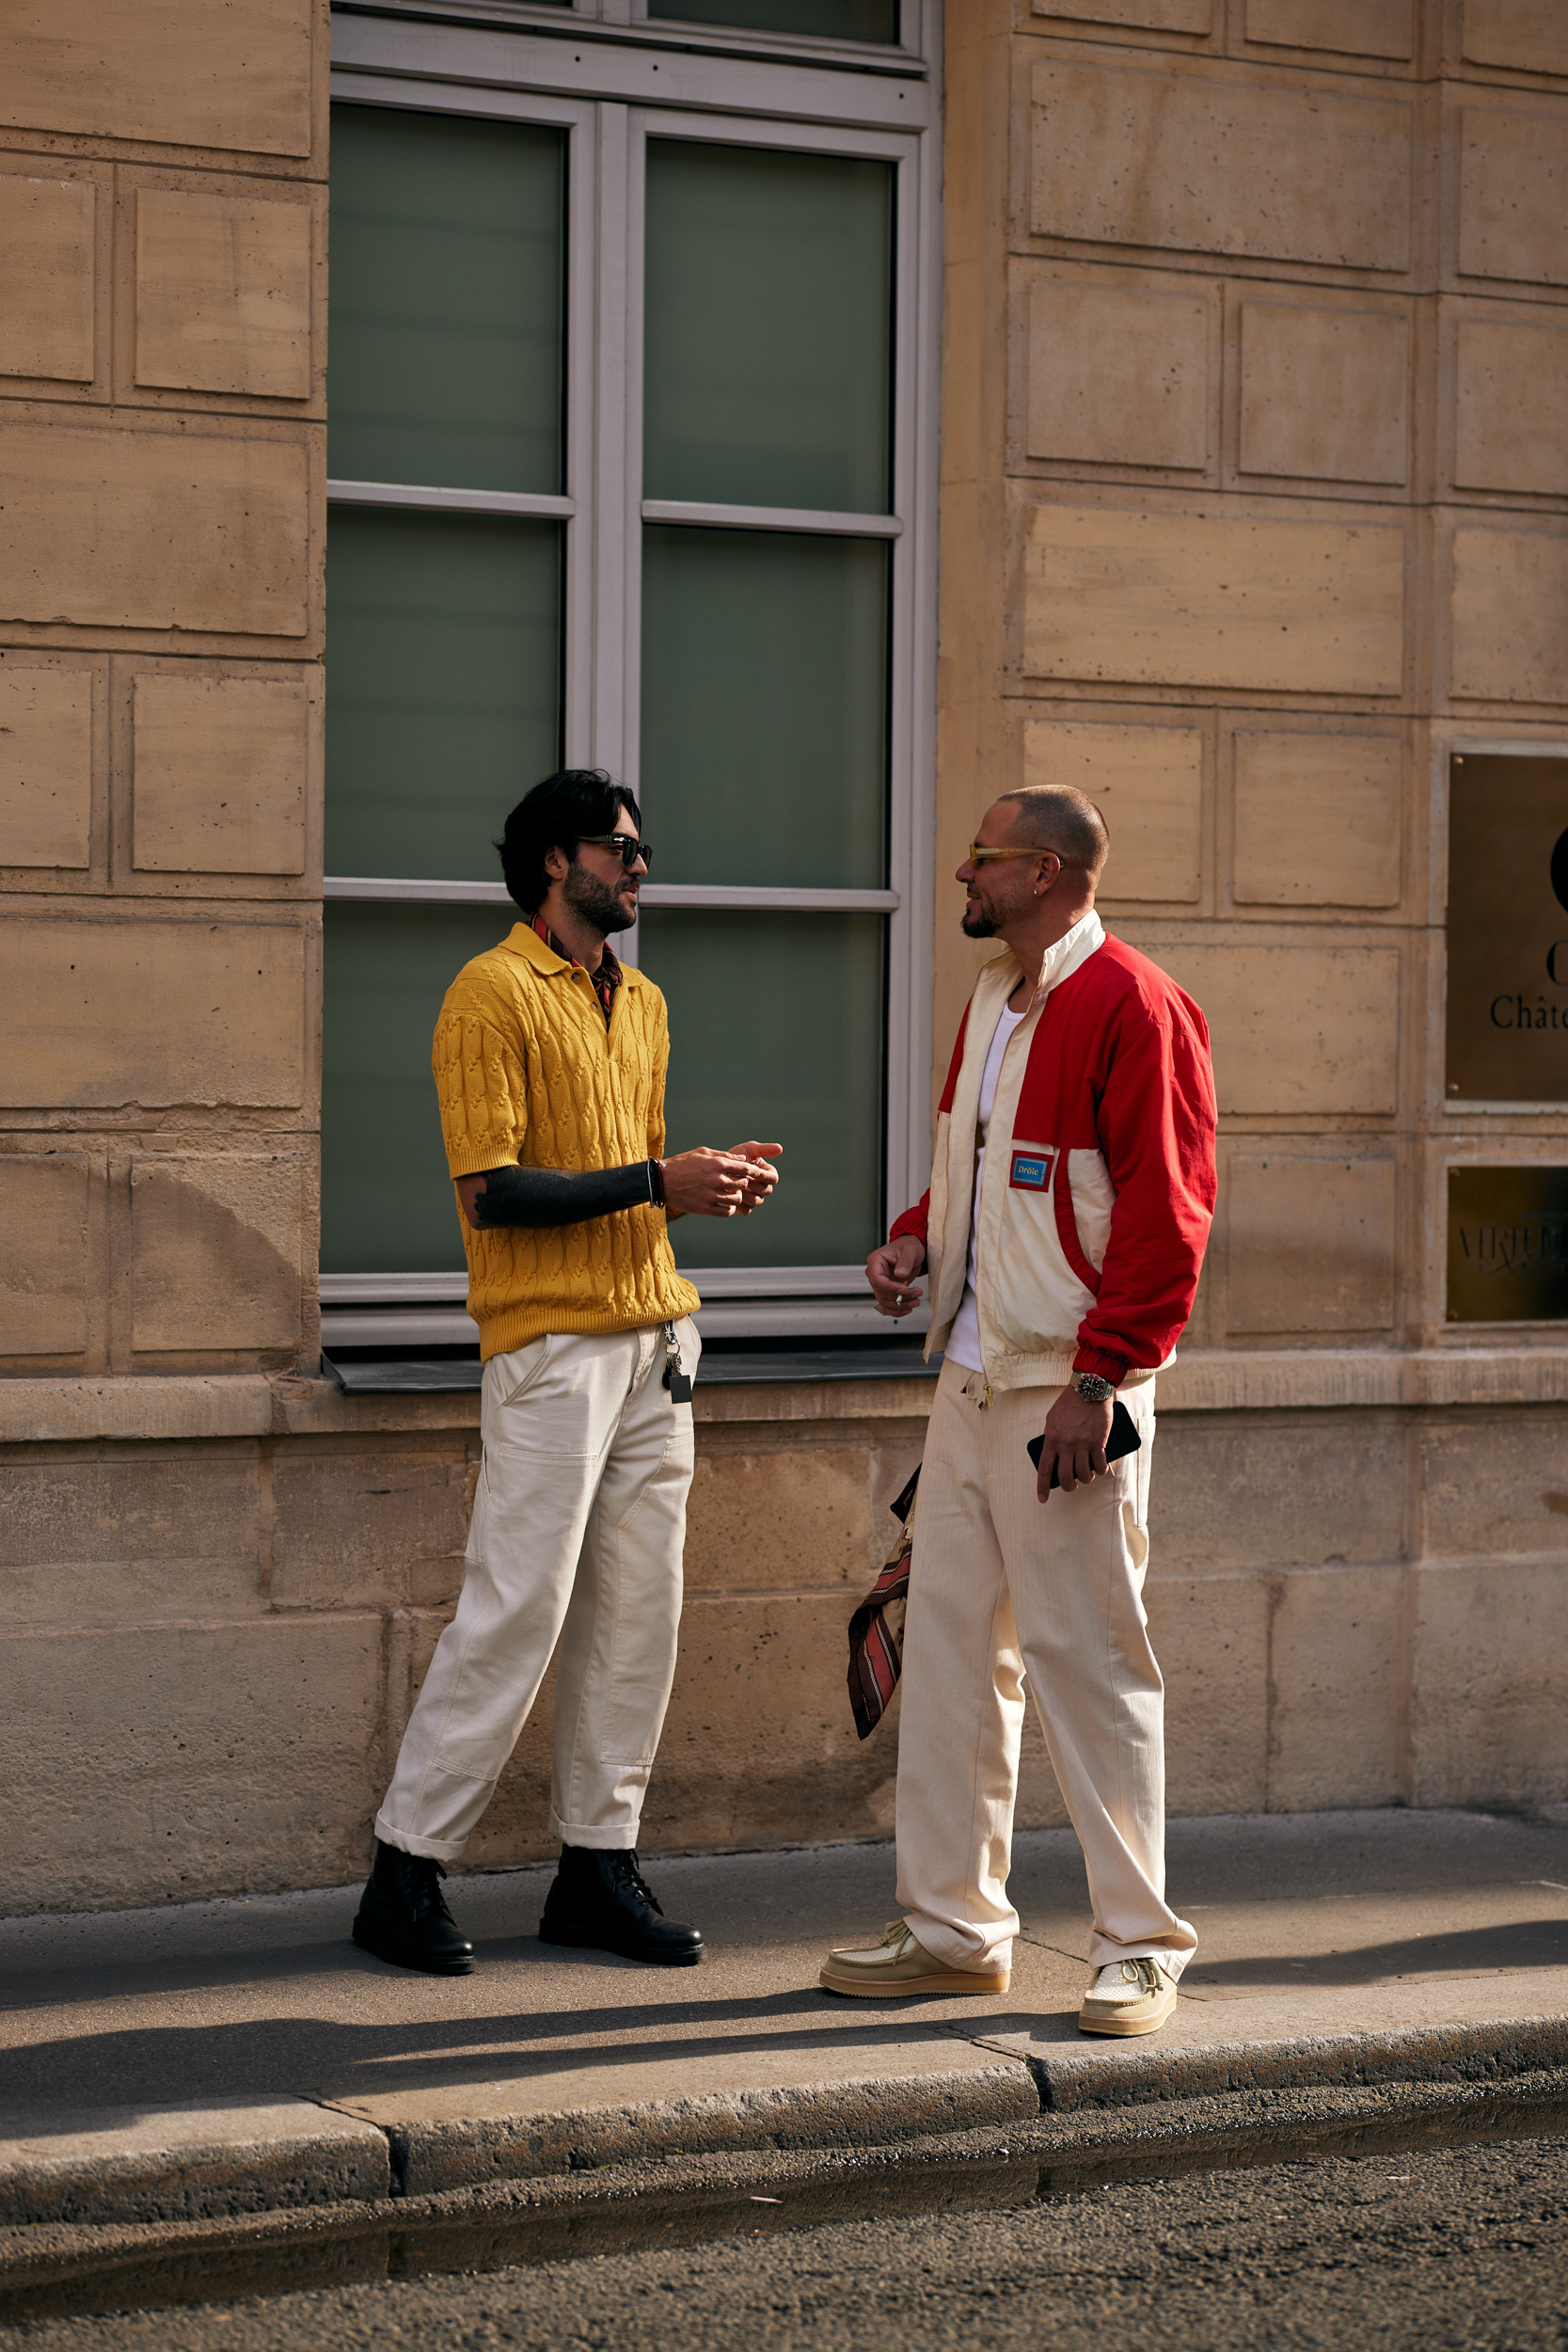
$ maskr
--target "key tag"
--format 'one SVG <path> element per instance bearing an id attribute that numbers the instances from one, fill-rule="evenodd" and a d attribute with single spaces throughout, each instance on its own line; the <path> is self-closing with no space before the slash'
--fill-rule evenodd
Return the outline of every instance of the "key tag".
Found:
<path id="1" fill-rule="evenodd" d="M 667 1355 L 661 1384 L 668 1390 L 674 1404 L 690 1404 L 692 1397 L 692 1381 L 690 1375 L 682 1368 L 678 1345 L 673 1323 L 668 1323 L 662 1327 Z"/>

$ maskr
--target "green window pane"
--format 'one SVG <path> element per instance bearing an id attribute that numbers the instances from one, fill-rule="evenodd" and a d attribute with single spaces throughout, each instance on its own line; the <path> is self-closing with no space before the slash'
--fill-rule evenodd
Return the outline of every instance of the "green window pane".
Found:
<path id="1" fill-rule="evenodd" d="M 863 1258 L 880 1237 L 882 1128 L 883 922 L 875 915 L 735 914 L 648 910 L 640 924 L 640 956 L 668 1000 L 672 1046 L 666 1098 L 669 1151 L 755 1138 L 783 1144 L 782 1179 L 776 1197 L 749 1219 L 684 1218 L 671 1228 L 677 1259 L 685 1264 L 728 1266 L 849 1263 Z"/>
<path id="2" fill-rule="evenodd" d="M 322 1139 L 323 1181 L 321 1264 L 325 1272 L 406 1272 L 461 1270 L 465 1263 L 455 1192 L 447 1171 L 430 1058 L 433 1032 L 445 993 L 463 965 L 507 935 L 512 922 L 505 908 L 406 907 L 329 902 L 325 910 L 325 997 Z"/>
<path id="3" fill-rule="evenodd" d="M 560 764 L 562 529 L 558 524 L 503 517 L 339 507 L 330 513 L 328 547 L 326 871 L 333 874 L 438 879 L 497 880 L 494 842 L 506 815 L 528 788 Z"/>
<path id="4" fill-rule="evenodd" d="M 650 0 L 649 17 L 829 39 L 890 43 L 898 40 L 898 0 Z"/>
<path id="5" fill-rule="evenodd" d="M 328 469 L 338 479 L 554 493 L 562 489 L 564 133 L 352 104 L 332 110 Z"/>
<path id="6" fill-rule="evenodd" d="M 877 513 L 890 510 L 892 276 L 895 167 L 876 161 L 656 138 L 647 148 L 644 364 L 644 495 L 653 498 Z"/>
<path id="7" fill-rule="evenodd" d="M 822 536 L 651 526 L 644 532 L 641 793 L 660 882 L 879 888 L 884 880 L 889 554 L 884 542 Z"/>

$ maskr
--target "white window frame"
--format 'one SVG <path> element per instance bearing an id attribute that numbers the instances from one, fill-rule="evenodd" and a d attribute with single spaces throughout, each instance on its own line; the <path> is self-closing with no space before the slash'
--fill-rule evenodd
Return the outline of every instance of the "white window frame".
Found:
<path id="1" fill-rule="evenodd" d="M 646 0 L 333 0 L 335 17 L 354 13 L 395 21 L 398 17 L 561 34 L 568 25 L 577 39 L 664 45 L 787 61 L 825 59 L 862 72 L 896 71 L 900 64 L 933 65 L 938 54 L 941 0 L 900 0 L 898 40 L 893 43 L 843 40 L 652 16 Z"/>
<path id="2" fill-rule="evenodd" d="M 886 538 L 891 547 L 888 887 L 861 891 L 649 883 L 641 894 L 650 907 L 876 912 L 889 924 L 885 1036 L 885 1180 L 890 1215 L 923 1190 L 929 1167 L 930 968 L 933 879 L 940 137 L 933 72 L 910 49 L 767 40 L 699 26 L 632 22 L 633 0 L 605 0 L 597 29 L 619 38 L 589 40 L 585 13 L 491 0 L 414 19 L 392 0 L 376 10 L 335 14 L 331 95 L 341 101 L 565 129 L 569 140 L 565 463 L 562 495 L 497 493 L 454 486 L 329 482 L 329 503 L 559 518 L 565 533 L 563 731 L 566 764 L 606 767 L 638 789 L 639 636 L 643 524 L 652 521 Z M 649 135 L 872 157 L 895 163 L 894 511 L 877 516 L 645 501 L 641 497 L 641 298 L 643 151 Z M 702 1327 L 709 1337 L 885 1331 L 855 1266 L 687 1269 L 705 1295 Z M 324 1344 L 449 1344 L 472 1339 L 462 1274 L 322 1275 Z M 499 882 L 328 876 L 326 900 L 511 905 Z M 932 33 L 936 0 L 904 0 L 904 20 Z"/>

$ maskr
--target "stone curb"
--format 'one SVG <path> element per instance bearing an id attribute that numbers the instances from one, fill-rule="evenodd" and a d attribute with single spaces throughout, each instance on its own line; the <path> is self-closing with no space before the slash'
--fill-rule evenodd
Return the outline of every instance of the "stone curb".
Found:
<path id="1" fill-rule="evenodd" d="M 1568 2018 L 1559 2015 L 1407 2029 L 1403 2031 L 1217 2044 L 1195 2050 L 1123 2043 L 1101 2050 L 1025 2056 L 1046 2112 L 1105 2108 L 1264 2090 L 1379 2086 L 1400 2082 L 1488 2084 L 1568 2064 Z"/>
<path id="2" fill-rule="evenodd" d="M 1568 2017 L 1549 2016 L 1377 2034 L 1227 2044 L 1189 2051 L 1116 2044 L 1091 2051 L 1025 2053 L 976 2040 L 976 2054 L 992 2061 L 970 2072 L 851 2078 L 832 2083 L 518 2115 L 383 2125 L 307 2098 L 0 2116 L 0 2225 L 179 2221 L 415 2197 L 628 2163 L 658 2154 L 850 2149 L 1033 2121 L 1044 2113 L 1119 2108 L 1264 2090 L 1425 2083 L 1496 2084 L 1568 2064 Z"/>
<path id="3" fill-rule="evenodd" d="M 968 2073 L 847 2079 L 836 2083 L 645 2102 L 612 2107 L 388 2127 L 398 2194 L 417 2196 L 638 2160 L 666 2153 L 712 2153 L 761 2150 L 847 2149 L 1033 2120 L 1041 2112 L 1039 2092 L 1026 2062 L 998 2056 L 994 2063 Z"/>
<path id="4" fill-rule="evenodd" d="M 301 2098 L 264 2097 L 247 2101 L 207 2101 L 181 2108 L 119 2107 L 23 2115 L 0 2112 L 0 2225 L 177 2221 L 389 2197 L 393 2190 L 387 2134 L 371 2124 Z"/>

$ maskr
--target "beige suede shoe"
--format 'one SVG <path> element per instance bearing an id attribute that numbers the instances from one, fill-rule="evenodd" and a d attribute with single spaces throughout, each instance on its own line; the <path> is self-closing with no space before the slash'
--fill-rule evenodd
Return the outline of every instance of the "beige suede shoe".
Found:
<path id="1" fill-rule="evenodd" d="M 819 1974 L 819 1985 L 839 1994 L 875 1997 L 1002 1994 L 1010 1988 L 1009 1969 L 962 1970 L 950 1968 L 927 1952 L 902 1918 L 889 1922 L 879 1944 L 869 1948 L 853 1947 L 832 1950 Z"/>
<path id="2" fill-rule="evenodd" d="M 1077 2021 L 1082 2031 L 1127 2037 L 1157 2031 L 1174 2009 L 1178 1996 L 1177 1986 L 1157 1959 L 1146 1956 L 1116 1962 L 1101 1966 L 1083 2000 Z"/>

